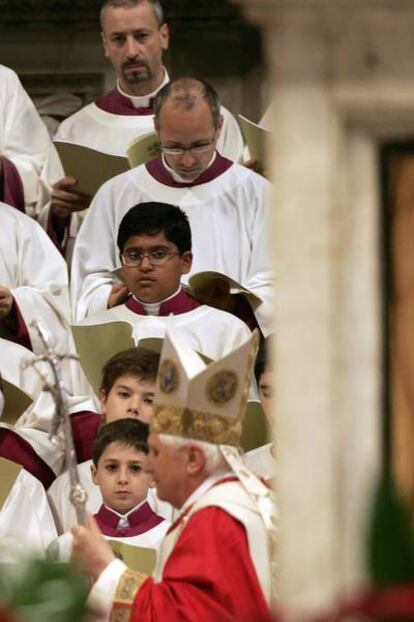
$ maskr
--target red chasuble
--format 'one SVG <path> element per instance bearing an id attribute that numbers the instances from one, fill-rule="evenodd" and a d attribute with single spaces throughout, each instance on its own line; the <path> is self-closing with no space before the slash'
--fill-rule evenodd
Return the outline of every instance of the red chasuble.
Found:
<path id="1" fill-rule="evenodd" d="M 240 523 L 220 508 L 209 507 L 198 511 L 189 519 L 164 567 L 162 582 L 157 583 L 151 578 L 147 579 L 138 592 L 133 603 L 130 622 L 270 622 L 272 618 L 264 597 L 249 553 L 245 529 Z M 171 529 L 177 528 L 176 523 Z"/>

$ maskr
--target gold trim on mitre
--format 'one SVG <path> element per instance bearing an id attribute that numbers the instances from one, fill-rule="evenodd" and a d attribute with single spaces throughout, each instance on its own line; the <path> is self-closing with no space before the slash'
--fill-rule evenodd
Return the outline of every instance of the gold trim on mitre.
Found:
<path id="1" fill-rule="evenodd" d="M 154 415 L 150 426 L 152 432 L 208 442 L 214 444 L 239 446 L 242 432 L 242 422 L 246 407 L 259 340 L 258 330 L 254 332 L 244 343 L 221 359 L 208 364 L 172 331 L 168 331 L 165 336 L 157 380 L 157 386 L 154 401 Z"/>

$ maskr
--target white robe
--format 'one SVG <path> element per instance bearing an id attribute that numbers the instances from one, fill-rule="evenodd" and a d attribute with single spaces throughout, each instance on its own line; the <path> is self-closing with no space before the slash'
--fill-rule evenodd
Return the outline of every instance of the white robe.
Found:
<path id="1" fill-rule="evenodd" d="M 164 338 L 166 330 L 173 329 L 180 334 L 181 339 L 193 349 L 214 360 L 220 359 L 246 341 L 250 335 L 250 331 L 245 323 L 229 313 L 204 305 L 188 312 L 175 315 L 163 316 L 141 315 L 133 312 L 124 305 L 119 305 L 102 313 L 86 318 L 80 325 L 90 325 L 103 324 L 116 321 L 123 321 L 128 323 L 133 327 L 132 336 L 136 346 L 141 339 L 150 338 Z"/>
<path id="2" fill-rule="evenodd" d="M 277 466 L 277 462 L 272 452 L 274 443 L 272 442 L 247 452 L 243 456 L 243 461 L 249 470 L 259 477 L 267 481 L 275 477 Z"/>
<path id="3" fill-rule="evenodd" d="M 51 345 L 56 352 L 62 354 L 75 351 L 70 330 L 70 310 L 68 290 L 68 274 L 65 262 L 51 241 L 37 222 L 10 206 L 0 202 L 0 284 L 10 289 L 25 323 L 30 339 L 33 352 L 37 354 L 44 351 L 44 347 L 35 328 L 30 324 L 34 320 L 39 320 L 50 338 Z M 64 361 L 62 365 L 62 373 L 66 388 L 70 391 L 84 392 L 78 362 Z"/>
<path id="4" fill-rule="evenodd" d="M 55 525 L 43 485 L 27 471 L 23 469 L 19 474 L 0 512 L 0 541 L 4 544 L 9 545 L 13 552 L 26 555 L 28 551 L 44 552 L 47 547 L 57 536 Z"/>
<path id="5" fill-rule="evenodd" d="M 158 549 L 170 525 L 169 521 L 163 521 L 148 531 L 139 535 L 130 537 L 119 537 L 102 535 L 106 540 L 115 541 L 119 541 L 127 545 L 146 548 Z M 71 556 L 73 537 L 71 532 L 66 532 L 57 538 L 50 546 L 49 550 L 52 556 L 62 562 L 68 562 Z"/>
<path id="6" fill-rule="evenodd" d="M 47 494 L 56 525 L 59 534 L 69 531 L 76 522 L 76 512 L 73 506 L 69 500 L 70 482 L 68 473 L 66 472 L 58 477 L 49 488 Z M 103 502 L 101 493 L 99 487 L 92 482 L 91 471 L 92 459 L 77 465 L 80 483 L 86 491 L 88 497 L 86 505 L 87 512 L 94 514 L 98 512 Z M 148 501 L 154 512 L 165 519 L 170 522 L 173 520 L 174 510 L 170 504 L 160 501 L 156 495 L 154 489 L 149 489 L 148 494 Z"/>
<path id="7" fill-rule="evenodd" d="M 59 164 L 53 149 L 51 151 L 51 141 L 45 125 L 38 114 L 32 101 L 22 86 L 16 73 L 7 67 L 0 65 L 0 154 L 6 157 L 16 166 L 23 185 L 26 210 L 30 215 L 37 215 L 50 196 L 50 187 L 47 179 L 42 179 L 42 172 L 48 156 L 49 161 L 48 165 L 50 173 L 57 174 Z"/>
<path id="8" fill-rule="evenodd" d="M 123 217 L 132 206 L 142 202 L 155 201 L 166 202 L 181 207 L 188 215 L 192 233 L 194 259 L 191 273 L 213 270 L 226 274 L 258 296 L 263 301 L 254 312 L 265 336 L 272 331 L 272 305 L 273 283 L 269 242 L 268 238 L 270 226 L 269 203 L 270 184 L 262 177 L 240 165 L 234 164 L 223 173 L 208 183 L 183 188 L 166 185 L 156 180 L 143 164 L 106 182 L 96 194 L 77 238 L 74 250 L 71 275 L 71 290 L 74 318 L 78 322 L 87 316 L 102 312 L 106 307 L 111 288 L 116 280 L 112 272 L 120 267 L 119 253 L 116 242 L 119 225 Z"/>
<path id="9" fill-rule="evenodd" d="M 101 152 L 124 156 L 130 143 L 137 138 L 154 130 L 154 116 L 150 114 L 136 115 L 122 115 L 106 112 L 92 102 L 63 121 L 59 127 L 54 140 L 62 140 L 89 147 Z M 244 149 L 244 141 L 238 124 L 235 118 L 226 108 L 222 107 L 221 112 L 224 119 L 223 125 L 217 148 L 222 155 L 237 162 L 242 160 Z M 68 249 L 67 256 L 70 257 L 73 241 L 85 216 L 85 211 L 73 214 L 70 223 Z M 47 175 L 53 182 L 64 176 L 63 170 L 60 166 L 60 175 L 56 177 L 55 151 L 53 147 Z M 42 226 L 46 227 L 47 219 L 47 210 L 42 212 Z M 168 82 L 168 73 L 162 86 Z"/>

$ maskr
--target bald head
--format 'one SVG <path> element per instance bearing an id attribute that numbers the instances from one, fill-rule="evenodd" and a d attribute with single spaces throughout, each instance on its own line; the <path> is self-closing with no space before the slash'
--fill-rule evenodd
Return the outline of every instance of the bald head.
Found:
<path id="1" fill-rule="evenodd" d="M 221 124 L 220 103 L 218 95 L 211 85 L 203 81 L 188 77 L 173 80 L 163 87 L 156 96 L 154 104 L 155 123 L 156 127 L 159 127 L 160 116 L 163 109 L 166 105 L 173 109 L 187 111 L 191 111 L 201 106 L 207 105 L 210 111 L 214 127 L 219 128 Z"/>

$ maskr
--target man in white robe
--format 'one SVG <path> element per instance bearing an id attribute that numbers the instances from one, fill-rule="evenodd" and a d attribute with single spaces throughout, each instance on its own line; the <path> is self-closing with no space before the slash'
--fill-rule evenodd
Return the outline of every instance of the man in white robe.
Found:
<path id="1" fill-rule="evenodd" d="M 221 156 L 216 150 L 222 124 L 217 95 L 209 85 L 192 79 L 177 79 L 166 86 L 156 100 L 156 124 L 163 152 L 161 156 L 106 182 L 95 196 L 78 236 L 75 246 L 72 267 L 72 291 L 73 313 L 76 321 L 103 311 L 109 306 L 113 306 L 117 280 L 113 272 L 120 267 L 116 243 L 118 227 L 124 215 L 135 204 L 153 201 L 164 202 L 179 206 L 188 215 L 193 238 L 194 259 L 190 274 L 202 271 L 217 271 L 231 278 L 257 296 L 260 302 L 253 311 L 263 333 L 268 334 L 271 325 L 273 284 L 268 237 L 270 225 L 269 204 L 270 184 L 263 177 Z M 119 303 L 124 302 L 120 292 Z M 111 295 L 112 305 L 107 305 Z"/>
<path id="2" fill-rule="evenodd" d="M 44 346 L 36 329 L 32 324 L 33 320 L 40 321 L 57 353 L 66 354 L 73 351 L 73 343 L 70 331 L 70 314 L 68 290 L 68 274 L 65 262 L 39 224 L 29 217 L 10 206 L 0 203 L 0 336 L 20 344 L 36 354 L 43 352 Z M 77 362 L 65 361 L 62 366 L 66 386 L 69 391 L 80 391 Z"/>
<path id="3" fill-rule="evenodd" d="M 128 145 L 136 138 L 154 130 L 153 115 L 153 101 L 156 94 L 170 80 L 162 61 L 162 56 L 169 44 L 168 26 L 165 22 L 161 5 L 157 0 L 107 0 L 101 11 L 102 41 L 106 57 L 111 61 L 117 77 L 116 88 L 72 115 L 61 124 L 54 138 L 87 146 L 102 152 L 125 156 Z M 56 225 L 59 218 L 61 226 L 68 227 L 69 236 L 73 238 L 76 234 L 84 215 L 82 211 L 88 206 L 88 199 L 83 195 L 77 195 L 75 179 L 62 176 L 61 180 L 54 186 L 52 210 Z M 218 144 L 219 149 L 227 158 L 237 161 L 241 160 L 244 147 L 243 139 L 237 122 L 229 111 L 222 107 L 223 128 Z M 49 234 L 53 233 L 49 218 Z"/>
<path id="4" fill-rule="evenodd" d="M 51 141 L 45 125 L 38 114 L 32 101 L 22 86 L 16 73 L 7 67 L 0 65 L 0 199 L 31 215 L 37 215 L 50 196 L 50 188 L 46 180 L 42 179 L 42 173 L 51 145 Z M 59 164 L 52 150 L 48 165 L 52 176 L 57 174 Z"/>

